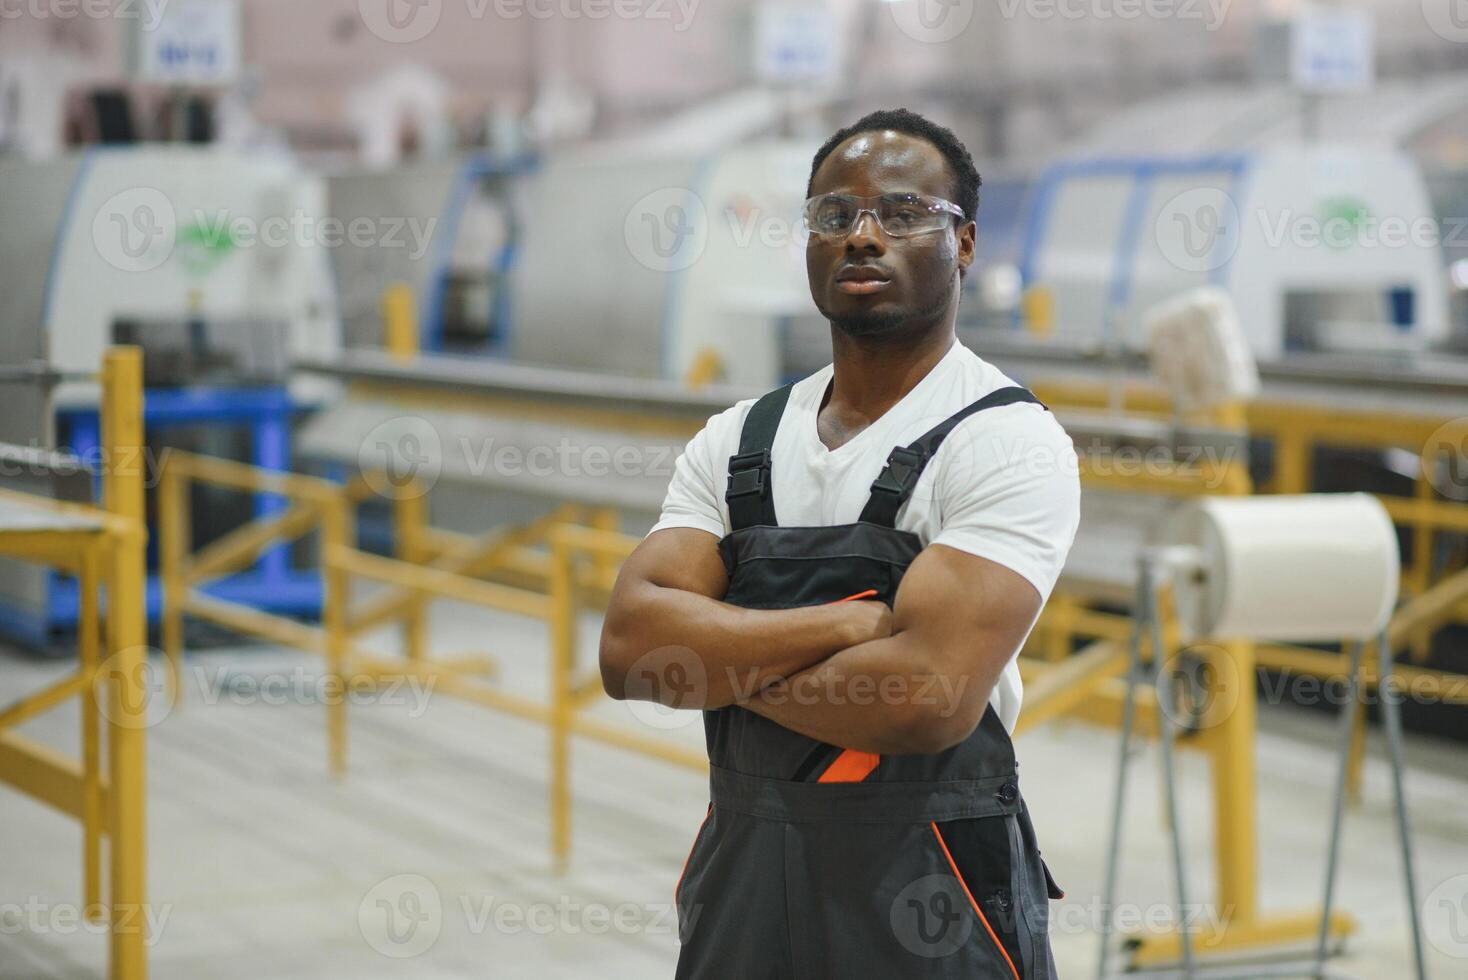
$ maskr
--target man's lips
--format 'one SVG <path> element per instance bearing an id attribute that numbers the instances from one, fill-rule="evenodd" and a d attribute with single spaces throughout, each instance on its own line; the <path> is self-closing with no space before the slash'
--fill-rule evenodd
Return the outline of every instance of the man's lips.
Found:
<path id="1" fill-rule="evenodd" d="M 878 292 L 891 285 L 890 273 L 875 267 L 847 266 L 838 271 L 836 277 L 836 288 L 842 292 L 854 295 L 864 295 Z"/>

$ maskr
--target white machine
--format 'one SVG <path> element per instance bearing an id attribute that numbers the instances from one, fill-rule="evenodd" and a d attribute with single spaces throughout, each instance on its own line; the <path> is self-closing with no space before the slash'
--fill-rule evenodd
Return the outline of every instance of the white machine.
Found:
<path id="1" fill-rule="evenodd" d="M 698 363 L 714 365 L 713 375 L 731 384 L 765 388 L 809 360 L 798 352 L 814 345 L 829 360 L 829 336 L 813 305 L 806 281 L 800 211 L 815 145 L 802 142 L 757 142 L 700 156 L 607 147 L 555 155 L 528 181 L 524 246 L 514 269 L 512 353 L 519 360 L 638 376 L 684 380 Z"/>
<path id="2" fill-rule="evenodd" d="M 97 150 L 44 163 L 0 162 L 0 363 L 27 365 L 58 385 L 1 384 L 0 441 L 35 448 L 58 444 L 58 418 L 69 417 L 66 443 L 85 459 L 95 447 L 96 384 L 82 380 L 93 376 L 107 346 L 121 342 L 142 345 L 149 396 L 145 419 L 192 426 L 191 440 L 215 439 L 218 454 L 239 453 L 238 429 L 251 427 L 250 451 L 256 464 L 276 469 L 289 464 L 289 414 L 327 389 L 322 379 L 291 380 L 292 361 L 340 354 L 340 326 L 329 254 L 349 233 L 328 218 L 323 183 L 285 157 L 196 147 L 150 146 Z M 75 587 L 35 568 L 6 564 L 0 567 L 0 626 L 38 647 L 74 621 Z M 246 600 L 309 612 L 315 596 L 315 582 L 291 573 L 285 549 L 265 555 L 259 572 L 240 577 Z M 229 529 L 242 512 L 223 506 L 200 509 L 199 539 Z M 254 512 L 265 513 L 274 503 L 261 497 Z M 154 430 L 149 439 L 175 439 L 175 434 Z M 380 224 L 357 229 L 357 235 L 378 233 Z"/>
<path id="3" fill-rule="evenodd" d="M 240 364 L 288 363 L 293 357 L 325 357 L 340 349 L 340 330 L 329 252 L 344 237 L 328 222 L 323 183 L 287 158 L 272 154 L 246 155 L 206 148 L 153 146 L 92 152 L 45 163 L 0 162 L 0 225 L 7 230 L 0 247 L 0 321 L 4 322 L 5 354 L 44 361 L 64 374 L 93 371 L 108 343 L 150 335 L 157 326 L 188 324 L 196 339 L 227 353 L 233 346 L 276 335 L 287 348 L 281 355 L 241 354 Z M 91 400 L 86 387 L 66 384 L 55 392 L 59 403 Z"/>
<path id="4" fill-rule="evenodd" d="M 1161 300 L 1194 287 L 1214 284 L 1231 294 L 1251 348 L 1260 359 L 1275 360 L 1291 351 L 1421 351 L 1444 339 L 1448 332 L 1448 297 L 1439 226 L 1419 167 L 1403 153 L 1382 144 L 1280 144 L 1250 150 L 1189 156 L 1108 156 L 1071 158 L 1052 165 L 1034 186 L 1021 266 L 1027 286 L 1042 286 L 1054 296 L 1055 340 L 1074 345 L 1145 349 L 1143 311 Z"/>

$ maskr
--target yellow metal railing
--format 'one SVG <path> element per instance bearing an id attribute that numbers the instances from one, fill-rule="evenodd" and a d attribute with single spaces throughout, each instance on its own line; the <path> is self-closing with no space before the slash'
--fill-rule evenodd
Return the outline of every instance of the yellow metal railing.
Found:
<path id="1" fill-rule="evenodd" d="M 436 691 L 548 726 L 551 735 L 550 800 L 552 853 L 558 868 L 564 868 L 571 851 L 570 739 L 576 735 L 699 771 L 706 769 L 704 755 L 590 716 L 584 710 L 604 698 L 598 670 L 583 670 L 577 662 L 579 613 L 590 595 L 606 596 L 620 563 L 638 542 L 609 528 L 609 512 L 566 505 L 527 525 L 473 537 L 428 527 L 422 495 L 409 485 L 395 501 L 395 557 L 375 556 L 352 547 L 351 507 L 366 496 L 362 481 L 343 486 L 311 477 L 261 471 L 242 464 L 178 452 L 170 454 L 163 467 L 160 486 L 160 555 L 165 599 L 163 637 L 174 691 L 179 693 L 184 616 L 196 617 L 248 635 L 322 655 L 336 685 L 413 678 L 432 682 Z M 549 700 L 541 701 L 493 687 L 496 662 L 482 655 L 428 656 L 426 606 L 433 600 L 446 600 L 545 621 L 550 637 Z M 202 591 L 208 581 L 251 565 L 262 551 L 319 527 L 324 596 L 320 626 L 313 626 L 219 599 Z M 191 555 L 187 537 L 189 487 L 195 482 L 278 496 L 288 502 L 286 511 L 255 520 Z M 340 776 L 347 768 L 346 698 L 333 698 L 327 704 L 330 769 Z M 365 649 L 358 640 L 365 632 L 396 624 L 404 630 L 404 658 L 387 657 Z M 349 601 L 356 579 L 384 586 L 360 604 Z"/>
<path id="2" fill-rule="evenodd" d="M 77 625 L 78 671 L 0 711 L 0 781 L 82 822 L 84 915 L 90 920 L 110 922 L 109 975 L 116 980 L 145 980 L 147 974 L 145 785 L 147 708 L 144 593 L 146 533 L 143 502 L 142 357 L 136 348 L 121 347 L 106 352 L 101 377 L 103 508 L 61 503 L 27 495 L 0 492 L 0 502 L 57 514 L 57 526 L 44 530 L 0 530 L 0 555 L 45 565 L 77 577 L 80 601 Z M 75 696 L 81 698 L 82 758 L 77 761 L 12 730 Z M 108 897 L 104 904 L 101 866 L 103 837 L 108 838 Z M 103 587 L 108 597 L 104 614 L 100 601 Z"/>

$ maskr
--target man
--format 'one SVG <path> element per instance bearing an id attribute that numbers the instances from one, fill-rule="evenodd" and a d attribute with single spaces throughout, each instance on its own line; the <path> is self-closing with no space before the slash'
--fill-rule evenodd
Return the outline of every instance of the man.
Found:
<path id="1" fill-rule="evenodd" d="M 833 366 L 713 417 L 680 457 L 659 523 L 622 568 L 605 622 L 600 655 L 609 694 L 703 709 L 711 764 L 711 805 L 679 883 L 680 980 L 782 978 L 1051 977 L 1047 898 L 1060 896 L 1041 859 L 1018 784 L 1010 734 L 1020 707 L 1021 685 L 1014 659 L 1060 572 L 1078 522 L 1079 491 L 1071 442 L 1042 404 L 955 340 L 962 278 L 973 261 L 980 179 L 970 156 L 951 132 L 905 109 L 872 113 L 834 135 L 814 157 L 805 212 L 808 278 L 815 305 L 832 326 Z M 697 683 L 642 683 L 641 673 L 672 662 Z"/>

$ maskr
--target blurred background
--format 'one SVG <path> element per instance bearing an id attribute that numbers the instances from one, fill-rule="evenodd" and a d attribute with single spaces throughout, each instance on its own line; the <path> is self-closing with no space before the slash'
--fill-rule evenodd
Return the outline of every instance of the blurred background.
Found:
<path id="1" fill-rule="evenodd" d="M 708 802 L 699 715 L 601 696 L 596 635 L 618 564 L 652 524 L 681 445 L 716 411 L 829 363 L 829 331 L 807 292 L 800 210 L 815 148 L 868 110 L 906 106 L 954 130 L 983 173 L 976 265 L 964 283 L 959 339 L 1046 400 L 1075 440 L 1086 505 L 1071 563 L 1021 656 L 1028 690 L 1017 742 L 1042 846 L 1066 893 L 1049 922 L 1062 977 L 1125 969 L 1179 976 L 1180 922 L 1207 963 L 1291 963 L 1310 976 L 1317 947 L 1355 977 L 1460 976 L 1468 967 L 1468 652 L 1468 3 L 1443 0 L 0 0 L 0 776 L 0 977 L 671 977 L 679 946 L 673 892 Z M 1159 603 L 1137 593 L 1139 563 L 1156 543 L 1193 547 L 1197 574 L 1164 582 Z M 1115 895 L 1107 889 L 1108 818 L 1120 759 L 1132 761 Z M 699 666 L 661 656 L 644 665 L 651 684 L 695 685 Z M 1339 859 L 1325 943 L 1316 943 L 1329 853 Z M 1171 866 L 1174 834 L 1192 870 L 1180 912 Z M 1117 736 L 1130 702 L 1138 725 L 1125 750 Z M 1408 828 L 1416 850 L 1410 883 L 1400 855 Z M 1169 771 L 1182 809 L 1164 820 Z M 1131 642 L 1150 615 L 1166 635 Z M 1247 511 L 1288 496 L 1299 511 Z"/>

